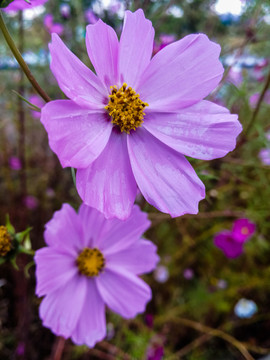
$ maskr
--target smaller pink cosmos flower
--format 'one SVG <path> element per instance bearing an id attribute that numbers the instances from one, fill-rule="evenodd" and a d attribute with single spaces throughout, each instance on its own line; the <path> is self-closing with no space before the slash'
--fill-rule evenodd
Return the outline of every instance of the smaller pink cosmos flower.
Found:
<path id="1" fill-rule="evenodd" d="M 245 242 L 247 242 L 254 233 L 256 228 L 256 225 L 248 219 L 237 219 L 234 223 L 231 231 L 224 230 L 216 234 L 214 238 L 214 244 L 223 251 L 225 255 L 229 258 L 235 258 L 239 256 L 243 253 L 243 246 Z"/>
<path id="2" fill-rule="evenodd" d="M 30 96 L 28 100 L 29 100 L 29 102 L 33 104 L 39 108 L 41 109 L 44 105 L 44 101 L 40 98 L 40 96 L 34 94 Z M 41 117 L 41 113 L 37 111 L 31 110 L 31 114 L 33 118 L 39 119 Z"/>
<path id="3" fill-rule="evenodd" d="M 7 12 L 23 10 L 30 9 L 43 4 L 49 0 L 30 0 L 27 2 L 24 0 L 14 0 L 14 1 L 10 3 L 7 7 L 2 9 L 2 10 Z"/>
<path id="4" fill-rule="evenodd" d="M 239 256 L 243 253 L 243 243 L 235 241 L 232 236 L 230 231 L 226 230 L 224 230 L 215 235 L 214 240 L 214 244 L 223 251 L 225 255 L 229 258 L 235 258 Z"/>
<path id="5" fill-rule="evenodd" d="M 131 318 L 144 311 L 146 304 L 151 298 L 151 291 L 148 285 L 137 276 L 154 269 L 159 259 L 156 253 L 156 246 L 149 241 L 142 239 L 141 236 L 150 224 L 145 213 L 141 212 L 138 206 L 134 206 L 130 216 L 125 222 L 117 219 L 106 220 L 100 212 L 83 204 L 80 208 L 78 214 L 68 204 L 64 204 L 61 208 L 46 225 L 44 236 L 48 247 L 38 250 L 35 255 L 37 283 L 36 292 L 38 296 L 45 296 L 40 307 L 40 315 L 44 326 L 49 328 L 56 334 L 66 338 L 70 337 L 77 344 L 85 344 L 92 347 L 106 336 L 105 305 L 125 318 Z"/>
<path id="6" fill-rule="evenodd" d="M 53 33 L 55 33 L 61 36 L 64 31 L 64 26 L 62 24 L 58 23 L 54 23 L 53 20 L 53 15 L 51 14 L 47 14 L 44 18 L 44 25 L 47 31 L 52 34 Z"/>
<path id="7" fill-rule="evenodd" d="M 232 234 L 233 239 L 238 242 L 243 243 L 250 239 L 250 238 L 254 233 L 256 229 L 256 225 L 248 219 L 239 219 L 234 222 L 231 234 Z"/>

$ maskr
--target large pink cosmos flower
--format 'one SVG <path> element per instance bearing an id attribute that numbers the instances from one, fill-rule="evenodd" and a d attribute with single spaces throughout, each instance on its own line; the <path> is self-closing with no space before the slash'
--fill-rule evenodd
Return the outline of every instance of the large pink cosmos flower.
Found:
<path id="1" fill-rule="evenodd" d="M 45 239 L 48 247 L 37 251 L 35 256 L 37 283 L 36 292 L 38 296 L 45 296 L 40 307 L 40 315 L 44 326 L 48 327 L 56 334 L 66 338 L 71 337 L 76 344 L 85 344 L 91 347 L 106 336 L 105 305 L 125 318 L 131 318 L 145 309 L 146 303 L 151 299 L 151 291 L 148 285 L 137 276 L 152 270 L 159 259 L 156 253 L 156 246 L 149 241 L 141 239 L 141 234 L 151 225 L 145 214 L 135 205 L 128 220 L 124 221 L 116 219 L 106 220 L 102 214 L 94 209 L 82 204 L 77 214 L 68 204 L 64 204 L 61 210 L 56 212 L 51 220 L 46 224 Z"/>
<path id="2" fill-rule="evenodd" d="M 212 42 L 203 34 L 190 35 L 165 47 L 151 59 L 154 36 L 154 30 L 150 21 L 145 18 L 142 9 L 132 13 L 126 10 L 122 34 L 119 42 L 114 30 L 100 20 L 96 24 L 87 26 L 86 43 L 88 54 L 97 74 L 92 73 L 74 54 L 70 52 L 57 35 L 53 35 L 50 50 L 52 59 L 51 68 L 62 90 L 71 100 L 58 100 L 50 102 L 42 109 L 41 120 L 48 133 L 50 147 L 58 156 L 63 167 L 71 166 L 77 169 L 77 189 L 84 202 L 102 212 L 107 218 L 116 217 L 123 219 L 128 217 L 132 208 L 138 187 L 147 201 L 161 211 L 170 214 L 174 217 L 189 213 L 198 213 L 198 202 L 206 196 L 204 186 L 184 155 L 206 160 L 224 156 L 235 147 L 237 135 L 242 131 L 236 115 L 231 115 L 227 109 L 203 99 L 216 87 L 222 77 L 223 68 L 219 60 L 220 46 Z"/>
<path id="3" fill-rule="evenodd" d="M 14 0 L 14 1 L 10 3 L 7 7 L 2 9 L 2 10 L 7 12 L 12 11 L 16 11 L 30 9 L 43 4 L 49 0 L 30 0 L 27 2 L 24 0 Z"/>

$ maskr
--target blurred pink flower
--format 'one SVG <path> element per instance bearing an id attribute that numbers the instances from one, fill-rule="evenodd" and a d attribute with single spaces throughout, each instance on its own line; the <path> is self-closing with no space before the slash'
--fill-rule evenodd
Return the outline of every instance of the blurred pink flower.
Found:
<path id="1" fill-rule="evenodd" d="M 184 269 L 183 274 L 184 278 L 188 280 L 190 280 L 194 277 L 194 273 L 193 269 L 189 268 L 185 268 L 187 269 Z"/>
<path id="2" fill-rule="evenodd" d="M 158 40 L 156 41 L 154 41 L 154 45 L 153 54 L 155 54 L 162 49 L 168 45 L 172 43 L 176 40 L 176 36 L 172 34 L 161 34 Z"/>
<path id="3" fill-rule="evenodd" d="M 9 159 L 9 165 L 12 170 L 16 170 L 16 171 L 20 170 L 22 166 L 21 163 L 20 159 L 18 157 L 12 156 Z"/>
<path id="4" fill-rule="evenodd" d="M 223 251 L 225 255 L 229 258 L 234 258 L 240 256 L 243 252 L 243 246 L 245 242 L 247 242 L 254 233 L 256 228 L 256 225 L 248 219 L 237 219 L 233 224 L 232 231 L 224 230 L 216 234 L 214 238 L 214 244 Z"/>
<path id="5" fill-rule="evenodd" d="M 37 198 L 31 195 L 29 195 L 25 197 L 23 201 L 25 206 L 30 210 L 33 210 L 37 208 L 39 203 Z"/>
<path id="6" fill-rule="evenodd" d="M 97 23 L 97 22 L 99 19 L 94 13 L 92 10 L 89 9 L 85 11 L 85 16 L 86 20 L 89 24 L 93 24 Z"/>
<path id="7" fill-rule="evenodd" d="M 65 4 L 61 4 L 60 7 L 60 12 L 62 17 L 66 19 L 68 19 L 70 16 L 71 11 L 70 6 L 71 5 Z"/>
<path id="8" fill-rule="evenodd" d="M 47 103 L 42 109 L 41 121 L 48 133 L 50 147 L 57 155 L 63 167 L 73 167 L 77 169 L 76 178 L 77 190 L 84 202 L 102 212 L 108 218 L 118 217 L 125 220 L 129 215 L 135 199 L 138 187 L 147 201 L 161 211 L 176 217 L 186 213 L 197 214 L 199 201 L 205 197 L 205 187 L 185 156 L 206 160 L 222 157 L 235 148 L 236 139 L 242 128 L 236 116 L 226 109 L 204 99 L 217 85 L 222 78 L 223 66 L 219 60 L 220 46 L 209 40 L 205 34 L 190 35 L 164 48 L 151 59 L 153 46 L 154 28 L 141 9 L 133 13 L 126 10 L 122 34 L 119 41 L 114 30 L 100 20 L 94 25 L 87 25 L 86 44 L 90 59 L 96 71 L 97 76 L 79 60 L 63 43 L 57 35 L 53 33 L 50 51 L 52 60 L 51 67 L 61 89 L 70 100 L 58 100 Z"/>
<path id="9" fill-rule="evenodd" d="M 228 77 L 228 81 L 232 83 L 237 87 L 243 82 L 243 78 L 241 69 L 235 68 L 232 67 L 229 72 Z"/>
<path id="10" fill-rule="evenodd" d="M 261 149 L 259 153 L 259 157 L 262 163 L 266 165 L 270 165 L 270 148 L 265 148 Z"/>
<path id="11" fill-rule="evenodd" d="M 70 337 L 77 345 L 85 344 L 92 347 L 106 336 L 105 305 L 125 318 L 131 318 L 144 311 L 146 304 L 151 298 L 151 288 L 138 276 L 154 269 L 159 259 L 156 253 L 156 247 L 153 243 L 142 238 L 143 234 L 150 224 L 145 213 L 141 212 L 138 206 L 133 207 L 130 217 L 124 222 L 117 219 L 107 220 L 99 211 L 82 204 L 77 214 L 70 205 L 64 204 L 60 210 L 54 213 L 53 218 L 46 224 L 44 237 L 48 246 L 37 251 L 35 256 L 37 285 L 36 292 L 38 296 L 45 296 L 40 307 L 40 315 L 44 326 L 50 328 L 55 334 L 66 338 Z"/>
<path id="12" fill-rule="evenodd" d="M 53 15 L 51 14 L 46 14 L 44 18 L 44 25 L 46 29 L 49 33 L 55 33 L 61 36 L 64 31 L 64 26 L 62 24 L 58 23 L 54 23 L 53 20 Z"/>
<path id="13" fill-rule="evenodd" d="M 243 243 L 250 239 L 250 238 L 254 233 L 256 229 L 256 225 L 248 219 L 237 219 L 233 224 L 231 235 L 235 241 L 242 243 Z"/>
<path id="14" fill-rule="evenodd" d="M 232 236 L 230 231 L 226 230 L 225 230 L 216 234 L 214 238 L 214 245 L 221 249 L 228 258 L 235 258 L 239 256 L 243 253 L 243 243 L 238 242 L 234 240 Z"/>
<path id="15" fill-rule="evenodd" d="M 249 99 L 250 106 L 251 108 L 255 108 L 259 99 L 260 95 L 260 93 L 256 93 L 252 95 L 251 95 Z M 263 101 L 264 102 L 269 105 L 270 105 L 270 91 L 268 90 L 265 95 Z"/>
<path id="16" fill-rule="evenodd" d="M 7 12 L 14 11 L 16 11 L 30 9 L 43 4 L 49 0 L 30 0 L 27 2 L 24 0 L 15 0 L 9 4 L 6 8 L 0 9 Z"/>
<path id="17" fill-rule="evenodd" d="M 30 96 L 28 100 L 29 102 L 35 105 L 39 108 L 41 109 L 44 105 L 44 100 L 41 99 L 40 96 L 34 94 Z M 33 118 L 35 118 L 39 119 L 41 116 L 41 112 L 36 111 L 32 110 L 31 109 L 31 114 Z"/>

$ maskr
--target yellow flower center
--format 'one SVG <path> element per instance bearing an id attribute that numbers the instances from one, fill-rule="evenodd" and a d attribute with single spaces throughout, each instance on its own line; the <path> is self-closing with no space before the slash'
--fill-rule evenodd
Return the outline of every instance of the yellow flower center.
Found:
<path id="1" fill-rule="evenodd" d="M 9 233 L 8 232 L 7 228 L 4 226 L 0 226 L 0 256 L 5 256 L 11 249 L 11 237 Z"/>
<path id="2" fill-rule="evenodd" d="M 244 235 L 248 235 L 249 234 L 249 230 L 248 227 L 242 227 L 241 230 L 241 234 Z"/>
<path id="3" fill-rule="evenodd" d="M 79 270 L 81 274 L 91 277 L 97 276 L 103 269 L 105 265 L 105 260 L 103 255 L 100 251 L 100 250 L 96 248 L 90 249 L 92 248 L 84 248 L 77 258 L 77 265 Z"/>
<path id="4" fill-rule="evenodd" d="M 112 119 L 112 123 L 119 126 L 122 133 L 124 131 L 129 134 L 131 130 L 136 130 L 137 127 L 141 126 L 145 113 L 143 112 L 145 107 L 149 105 L 141 100 L 139 95 L 130 87 L 129 88 L 125 82 L 119 90 L 116 86 L 111 86 L 111 95 L 109 95 L 109 102 L 105 108 L 108 112 Z"/>

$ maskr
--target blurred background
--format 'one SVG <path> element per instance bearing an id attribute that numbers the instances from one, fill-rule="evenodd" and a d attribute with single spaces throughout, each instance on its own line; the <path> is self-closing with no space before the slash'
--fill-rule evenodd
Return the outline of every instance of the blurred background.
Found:
<path id="1" fill-rule="evenodd" d="M 190 33 L 205 33 L 212 40 L 222 45 L 221 60 L 226 70 L 222 82 L 207 99 L 229 108 L 231 112 L 238 114 L 244 129 L 235 150 L 224 158 L 212 161 L 204 161 L 189 159 L 206 187 L 206 199 L 201 202 L 199 215 L 187 215 L 174 219 L 158 212 L 138 196 L 137 201 L 152 221 L 152 226 L 145 236 L 157 245 L 161 260 L 156 270 L 145 277 L 153 292 L 153 298 L 143 315 L 128 321 L 108 311 L 107 316 L 107 338 L 96 345 L 95 349 L 75 345 L 56 337 L 47 329 L 42 327 L 38 314 L 39 299 L 35 296 L 35 272 L 31 255 L 19 254 L 16 259 L 18 270 L 8 262 L 0 266 L 0 360 L 19 359 L 31 360 L 54 359 L 76 360 L 93 359 L 146 359 L 150 360 L 169 359 L 209 360 L 270 359 L 270 275 L 270 119 L 270 0 L 197 0 L 161 1 L 157 0 L 133 1 L 49 0 L 46 4 L 24 12 L 7 13 L 3 15 L 8 28 L 35 77 L 52 99 L 64 98 L 50 70 L 48 46 L 52 32 L 57 32 L 70 49 L 87 65 L 91 68 L 84 42 L 86 25 L 95 23 L 99 18 L 113 27 L 120 36 L 125 9 L 143 9 L 147 18 L 151 20 L 156 31 L 154 53 Z M 18 233 L 31 226 L 30 238 L 33 250 L 44 246 L 43 234 L 44 225 L 61 206 L 63 202 L 68 202 L 77 209 L 81 202 L 73 183 L 70 168 L 63 169 L 48 145 L 47 135 L 39 120 L 40 114 L 19 97 L 17 93 L 40 108 L 45 103 L 35 92 L 19 68 L 0 33 L 0 225 L 6 225 L 6 214 Z M 235 237 L 239 232 L 245 235 L 241 249 L 232 256 Z M 227 239 L 221 238 L 225 231 Z"/>

